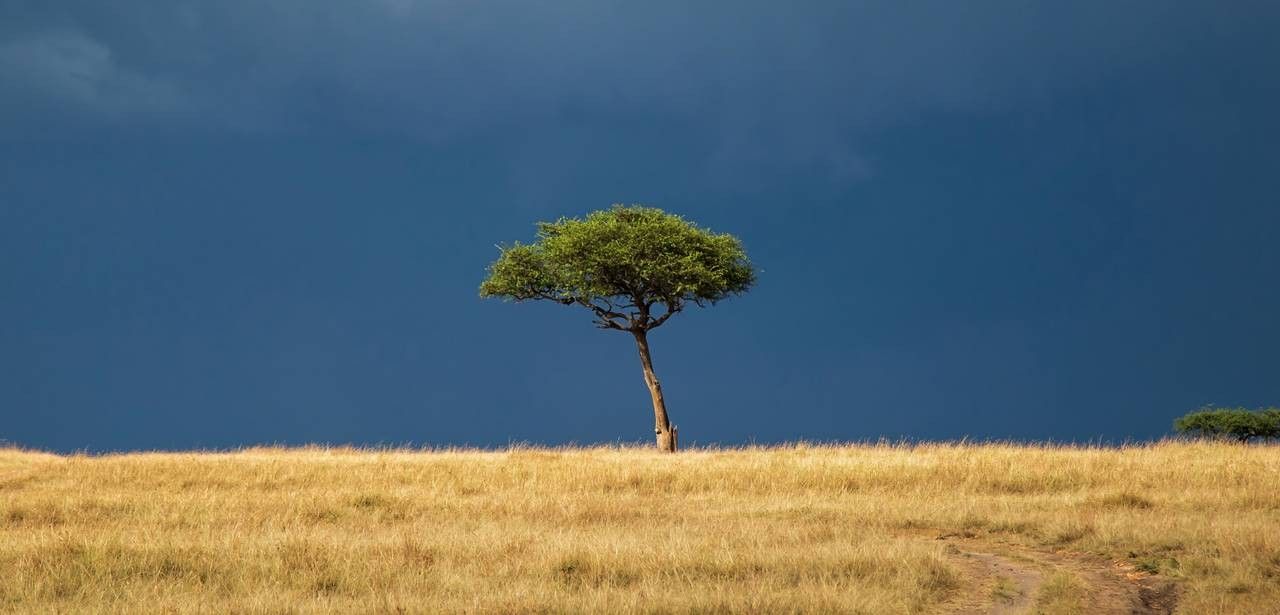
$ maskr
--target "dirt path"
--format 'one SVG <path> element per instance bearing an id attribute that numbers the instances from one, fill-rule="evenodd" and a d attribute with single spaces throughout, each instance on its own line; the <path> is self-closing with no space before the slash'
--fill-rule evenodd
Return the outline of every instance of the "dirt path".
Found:
<path id="1" fill-rule="evenodd" d="M 985 541 L 955 536 L 943 536 L 936 539 L 947 541 L 947 552 L 968 574 L 964 590 L 944 608 L 945 613 L 1009 615 L 1028 613 L 1075 613 L 1133 615 L 1166 615 L 1174 612 L 1178 588 L 1171 582 L 1141 573 L 1125 562 L 1112 562 L 1087 554 L 1043 551 L 1016 544 Z"/>

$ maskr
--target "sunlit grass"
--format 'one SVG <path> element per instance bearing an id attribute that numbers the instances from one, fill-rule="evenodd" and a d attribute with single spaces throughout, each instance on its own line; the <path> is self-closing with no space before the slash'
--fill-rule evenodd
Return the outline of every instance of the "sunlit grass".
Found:
<path id="1" fill-rule="evenodd" d="M 1078 579 L 1068 572 L 1057 572 L 1050 576 L 1041 587 L 1036 600 L 1036 615 L 1077 615 L 1084 612 L 1084 597 L 1085 591 Z"/>
<path id="2" fill-rule="evenodd" d="M 0 449 L 0 610 L 15 612 L 371 612 L 778 612 L 916 613 L 941 610 L 966 587 L 965 571 L 933 536 L 944 533 L 1007 541 L 1038 549 L 1089 552 L 1122 560 L 1182 584 L 1180 607 L 1184 612 L 1262 613 L 1280 603 L 1280 447 L 1174 442 L 1117 449 L 1003 445 L 813 446 L 686 451 L 672 456 L 631 448 L 440 451 L 257 448 L 227 453 L 155 453 L 101 456 L 63 456 Z M 1078 599 L 1077 579 L 1050 576 L 1037 598 L 1046 609 Z"/>

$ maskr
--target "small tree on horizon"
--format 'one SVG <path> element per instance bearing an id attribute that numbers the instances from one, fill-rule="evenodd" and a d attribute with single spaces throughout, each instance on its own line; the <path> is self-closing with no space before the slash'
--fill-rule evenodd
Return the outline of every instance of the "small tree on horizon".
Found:
<path id="1" fill-rule="evenodd" d="M 1178 433 L 1218 439 L 1233 439 L 1243 443 L 1255 438 L 1265 439 L 1280 438 L 1280 409 L 1274 408 L 1251 410 L 1244 408 L 1215 408 L 1207 406 L 1176 419 L 1173 427 Z"/>
<path id="2" fill-rule="evenodd" d="M 611 209 L 589 213 L 584 219 L 566 218 L 537 224 L 537 240 L 532 244 L 501 246 L 499 259 L 490 265 L 488 278 L 480 285 L 480 297 L 499 297 L 516 301 L 543 300 L 590 309 L 597 327 L 631 333 L 636 342 L 654 410 L 657 448 L 668 453 L 678 448 L 678 432 L 670 420 L 660 384 L 652 365 L 648 334 L 691 304 L 701 308 L 746 291 L 755 283 L 755 273 L 739 240 L 732 235 L 714 233 L 654 207 L 614 205 Z"/>

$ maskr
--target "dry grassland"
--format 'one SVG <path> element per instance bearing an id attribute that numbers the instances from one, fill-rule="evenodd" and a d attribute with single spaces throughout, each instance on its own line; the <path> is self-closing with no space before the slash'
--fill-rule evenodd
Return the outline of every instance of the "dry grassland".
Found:
<path id="1" fill-rule="evenodd" d="M 820 612 L 887 613 L 972 612 L 1132 612 L 1280 614 L 1280 447 L 1171 442 L 1118 449 L 968 444 L 813 446 L 689 451 L 670 456 L 633 448 L 442 451 L 259 448 L 228 452 L 61 456 L 0 449 L 0 612 L 206 612 L 210 613 L 363 612 Z"/>

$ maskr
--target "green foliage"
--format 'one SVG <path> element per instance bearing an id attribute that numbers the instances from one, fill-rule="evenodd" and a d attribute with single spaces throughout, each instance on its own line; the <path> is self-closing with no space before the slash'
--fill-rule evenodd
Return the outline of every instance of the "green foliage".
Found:
<path id="1" fill-rule="evenodd" d="M 690 304 L 704 306 L 749 290 L 756 277 L 740 241 L 731 235 L 713 233 L 672 214 L 651 207 L 614 205 L 611 209 L 589 213 L 584 219 L 568 218 L 538 224 L 536 243 L 502 246 L 500 258 L 489 266 L 489 276 L 480 286 L 481 297 L 501 297 L 517 301 L 546 300 L 589 308 L 595 315 L 598 327 L 641 332 L 657 327 Z"/>
<path id="2" fill-rule="evenodd" d="M 1251 410 L 1243 408 L 1216 408 L 1206 407 L 1176 419 L 1174 423 L 1175 432 L 1198 436 L 1225 439 L 1234 439 L 1244 442 L 1254 438 L 1280 438 L 1280 409 L 1274 408 Z"/>

